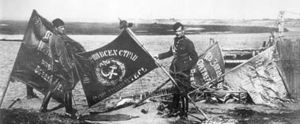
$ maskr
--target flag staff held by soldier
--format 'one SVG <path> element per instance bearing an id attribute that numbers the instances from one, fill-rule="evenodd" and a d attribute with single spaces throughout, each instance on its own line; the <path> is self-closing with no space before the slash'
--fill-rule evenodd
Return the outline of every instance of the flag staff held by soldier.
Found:
<path id="1" fill-rule="evenodd" d="M 52 22 L 55 29 L 54 32 L 58 37 L 58 39 L 53 40 L 49 40 L 50 58 L 51 56 L 52 62 L 51 64 L 52 68 L 53 74 L 59 77 L 57 80 L 52 80 L 48 93 L 44 96 L 43 102 L 40 109 L 41 112 L 46 112 L 49 101 L 55 90 L 57 90 L 57 87 L 61 85 L 62 87 L 64 97 L 63 101 L 65 108 L 66 114 L 72 117 L 76 117 L 75 113 L 76 114 L 77 110 L 72 108 L 72 90 L 75 86 L 76 82 L 75 81 L 76 74 L 75 59 L 72 54 L 76 51 L 72 51 L 70 48 L 69 49 L 67 44 L 72 41 L 67 41 L 70 39 L 64 35 L 65 31 L 65 29 L 64 22 L 60 19 L 58 18 L 52 21 Z"/>
<path id="2" fill-rule="evenodd" d="M 184 29 L 184 25 L 179 22 L 177 22 L 173 25 L 173 29 L 176 35 L 174 39 L 174 43 L 170 47 L 169 51 L 159 54 L 153 57 L 160 60 L 173 56 L 174 57 L 171 63 L 170 69 L 170 73 L 171 75 L 176 81 L 178 85 L 181 89 L 184 89 L 184 91 L 179 91 L 178 87 L 177 89 L 177 93 L 173 94 L 173 100 L 171 113 L 166 116 L 171 117 L 181 115 L 179 116 L 183 119 L 187 119 L 188 104 L 188 100 L 187 93 L 192 89 L 190 79 L 190 70 L 195 66 L 198 59 L 197 53 L 194 46 L 193 42 L 189 40 L 189 39 L 185 37 Z M 180 103 L 181 100 L 181 105 Z"/>

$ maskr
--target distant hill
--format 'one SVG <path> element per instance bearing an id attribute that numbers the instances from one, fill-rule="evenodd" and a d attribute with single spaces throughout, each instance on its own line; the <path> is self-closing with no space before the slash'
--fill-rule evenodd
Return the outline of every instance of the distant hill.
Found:
<path id="1" fill-rule="evenodd" d="M 244 21 L 236 22 L 238 21 L 218 20 L 192 20 L 194 21 L 184 22 L 186 25 L 186 33 L 189 34 L 212 33 L 266 33 L 278 30 L 275 28 L 270 26 L 272 21 L 273 20 L 261 20 L 257 22 L 253 21 Z M 120 30 L 118 27 L 120 25 L 117 23 L 100 23 L 78 22 L 66 22 L 66 30 L 68 34 L 72 34 L 95 35 L 103 35 L 118 34 Z M 139 22 L 133 25 L 132 29 L 136 34 L 141 35 L 169 35 L 173 34 L 172 25 L 176 20 L 155 20 L 149 21 Z M 0 34 L 24 34 L 28 21 L 20 21 L 2 20 L 0 23 Z M 269 23 L 267 24 L 260 24 L 257 26 L 253 25 L 258 22 Z"/>

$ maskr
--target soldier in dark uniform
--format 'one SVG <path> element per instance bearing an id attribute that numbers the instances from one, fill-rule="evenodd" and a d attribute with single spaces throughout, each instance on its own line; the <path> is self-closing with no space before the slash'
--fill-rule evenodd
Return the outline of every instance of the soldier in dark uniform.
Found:
<path id="1" fill-rule="evenodd" d="M 49 45 L 50 53 L 52 60 L 52 72 L 59 77 L 64 95 L 64 103 L 65 109 L 68 115 L 72 116 L 70 117 L 75 117 L 76 111 L 72 106 L 72 90 L 75 86 L 75 78 L 79 78 L 76 74 L 74 53 L 79 52 L 85 51 L 83 47 L 78 43 L 73 41 L 64 35 L 64 22 L 60 19 L 56 19 L 52 22 L 55 28 L 55 29 L 54 33 L 58 35 L 58 39 L 52 40 L 50 40 Z M 40 110 L 42 112 L 46 112 L 47 110 L 47 106 L 52 95 L 58 82 L 57 80 L 53 80 L 49 90 L 44 99 Z"/>
<path id="2" fill-rule="evenodd" d="M 191 91 L 190 75 L 190 71 L 195 65 L 198 59 L 198 56 L 194 46 L 193 42 L 186 38 L 184 32 L 184 26 L 180 23 L 178 22 L 173 25 L 173 29 L 176 35 L 174 39 L 174 43 L 167 52 L 159 54 L 157 57 L 159 59 L 164 59 L 172 56 L 174 57 L 171 64 L 170 69 L 170 73 L 175 80 L 176 80 L 179 87 L 185 91 L 179 91 L 173 95 L 173 110 L 171 110 L 172 115 L 173 114 L 180 113 L 180 117 L 186 119 L 187 119 L 188 103 L 187 93 L 190 89 Z M 182 104 L 180 106 L 180 99 Z"/>

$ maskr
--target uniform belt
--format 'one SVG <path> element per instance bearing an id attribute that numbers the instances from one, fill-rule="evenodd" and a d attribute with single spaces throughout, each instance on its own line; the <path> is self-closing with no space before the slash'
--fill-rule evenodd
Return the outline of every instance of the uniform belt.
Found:
<path id="1" fill-rule="evenodd" d="M 181 60 L 189 60 L 189 58 L 188 53 L 183 53 L 185 54 L 175 55 L 175 57 L 176 59 Z"/>
<path id="2" fill-rule="evenodd" d="M 183 57 L 188 56 L 188 53 L 185 53 L 181 54 L 175 54 L 176 57 Z"/>
<path id="3" fill-rule="evenodd" d="M 179 54 L 175 52 L 176 53 L 172 53 L 176 56 L 183 57 L 184 56 L 188 56 L 188 53 L 183 53 Z"/>

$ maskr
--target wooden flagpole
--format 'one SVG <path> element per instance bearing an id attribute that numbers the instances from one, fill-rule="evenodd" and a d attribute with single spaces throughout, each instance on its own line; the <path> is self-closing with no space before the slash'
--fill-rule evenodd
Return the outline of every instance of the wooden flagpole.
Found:
<path id="1" fill-rule="evenodd" d="M 10 83 L 11 73 L 12 75 L 13 67 L 14 67 L 16 62 L 16 58 L 17 58 L 21 48 L 22 44 L 21 42 L 19 49 L 19 50 L 14 60 L 15 60 L 13 66 L 12 65 L 12 70 L 11 70 L 8 78 L 6 83 L 5 88 L 2 94 L 0 101 L 0 109 L 2 106 L 2 104 L 7 91 Z"/>
<path id="2" fill-rule="evenodd" d="M 200 87 L 197 88 L 192 91 L 191 91 L 187 94 L 189 95 L 201 89 L 205 88 L 211 83 L 212 83 L 218 79 L 225 76 L 226 75 L 230 72 L 236 69 L 234 68 L 235 69 L 231 69 L 231 70 L 227 72 L 212 80 L 206 83 Z"/>
<path id="3" fill-rule="evenodd" d="M 0 103 L 0 108 L 1 108 L 3 101 L 7 91 L 8 87 L 10 83 L 10 78 L 11 74 L 10 73 L 9 78 L 6 83 L 4 91 L 3 91 Z"/>
<path id="4" fill-rule="evenodd" d="M 153 96 L 151 95 L 160 89 L 170 81 L 170 79 L 169 79 L 167 80 L 162 84 L 156 88 L 156 89 L 151 92 L 151 94 L 144 98 L 134 105 L 134 108 L 140 106 L 142 102 L 143 102 L 147 99 Z"/>

